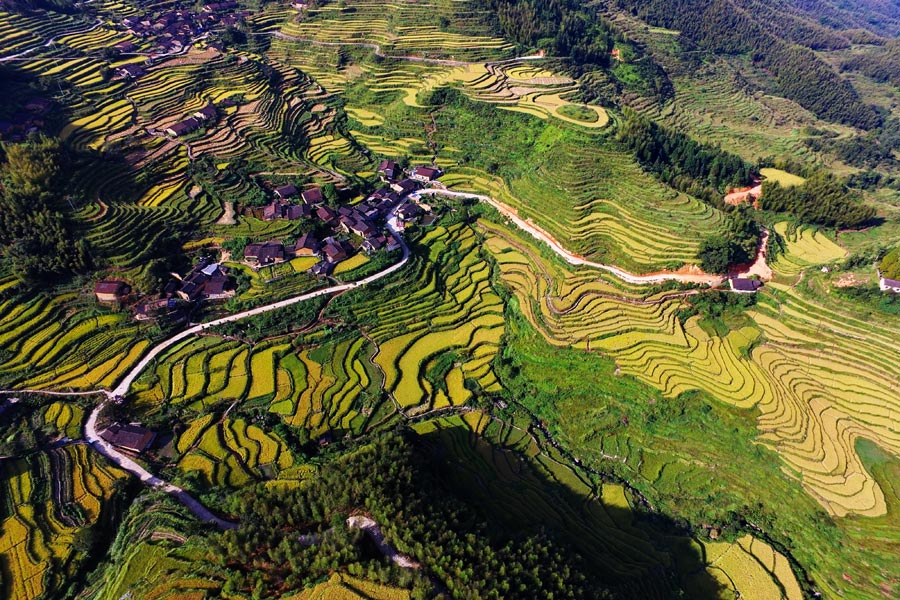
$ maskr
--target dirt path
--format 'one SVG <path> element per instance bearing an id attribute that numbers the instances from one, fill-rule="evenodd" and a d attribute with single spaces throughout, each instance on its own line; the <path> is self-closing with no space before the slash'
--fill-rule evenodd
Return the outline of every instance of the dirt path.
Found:
<path id="1" fill-rule="evenodd" d="M 235 225 L 236 223 L 234 205 L 233 201 L 224 201 L 224 209 L 223 215 L 214 223 L 217 225 Z"/>
<path id="2" fill-rule="evenodd" d="M 91 32 L 98 27 L 103 24 L 103 20 L 98 17 L 95 23 L 90 27 L 86 29 L 74 29 L 59 34 L 46 41 L 43 45 L 39 45 L 10 56 L 0 58 L 0 63 L 15 60 L 42 48 L 49 47 L 54 44 L 56 39 L 67 36 Z"/>
<path id="3" fill-rule="evenodd" d="M 379 524 L 372 519 L 366 516 L 352 516 L 347 519 L 347 523 L 350 528 L 362 530 L 369 535 L 378 548 L 380 552 L 395 564 L 403 568 L 415 569 L 419 569 L 421 565 L 416 561 L 410 557 L 401 553 L 391 545 L 385 541 L 384 535 Z"/>
<path id="4" fill-rule="evenodd" d="M 767 259 L 768 243 L 770 235 L 768 230 L 763 226 L 755 261 L 750 265 L 736 270 L 732 275 L 743 277 L 754 275 L 765 281 L 770 281 L 774 276 L 773 270 L 767 263 Z"/>
<path id="5" fill-rule="evenodd" d="M 337 47 L 350 46 L 367 48 L 373 50 L 376 56 L 381 58 L 448 66 L 467 66 L 471 64 L 500 64 L 518 61 L 526 61 L 542 59 L 546 56 L 542 53 L 483 63 L 476 63 L 454 60 L 430 58 L 408 55 L 386 55 L 379 44 L 367 42 L 326 42 L 310 38 L 292 36 L 279 31 L 257 33 L 253 35 L 269 35 L 290 41 L 300 42 L 312 45 L 331 47 Z"/>
<path id="6" fill-rule="evenodd" d="M 694 283 L 707 285 L 713 287 L 719 285 L 724 281 L 724 277 L 702 273 L 683 273 L 664 271 L 642 275 L 637 275 L 614 266 L 590 261 L 567 250 L 547 232 L 528 220 L 520 218 L 516 210 L 486 195 L 432 188 L 417 192 L 423 195 L 440 195 L 464 198 L 475 198 L 492 206 L 524 231 L 539 241 L 544 242 L 558 255 L 570 264 L 578 266 L 585 266 L 607 271 L 625 282 L 640 285 L 652 285 L 672 280 L 684 283 Z"/>

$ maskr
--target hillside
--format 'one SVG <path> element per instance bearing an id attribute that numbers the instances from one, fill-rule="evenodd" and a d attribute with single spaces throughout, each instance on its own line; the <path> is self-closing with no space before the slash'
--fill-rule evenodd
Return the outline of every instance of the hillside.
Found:
<path id="1" fill-rule="evenodd" d="M 3 2 L 0 9 L 0 329 L 0 599 L 286 598 L 291 599 L 659 598 L 874 599 L 899 593 L 900 512 L 898 284 L 891 283 L 900 241 L 900 109 L 896 85 L 900 6 L 893 0 L 822 2 L 755 0 L 397 0 L 243 1 L 206 4 L 96 0 L 84 3 Z"/>

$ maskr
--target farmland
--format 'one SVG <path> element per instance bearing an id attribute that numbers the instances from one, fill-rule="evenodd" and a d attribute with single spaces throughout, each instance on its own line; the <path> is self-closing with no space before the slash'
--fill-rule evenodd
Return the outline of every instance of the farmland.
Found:
<path id="1" fill-rule="evenodd" d="M 490 196 L 577 257 L 639 275 L 696 268 L 703 243 L 729 233 L 737 212 L 715 201 L 730 152 L 747 161 L 747 175 L 796 187 L 817 168 L 842 176 L 857 172 L 808 139 L 864 140 L 851 126 L 821 120 L 767 81 L 771 75 L 748 55 L 702 53 L 677 31 L 650 26 L 613 6 L 585 5 L 612 28 L 596 64 L 575 64 L 554 30 L 511 31 L 532 10 L 571 10 L 571 3 L 441 0 L 240 3 L 235 26 L 212 25 L 183 48 L 160 51 L 160 36 L 135 34 L 123 19 L 208 8 L 98 0 L 73 11 L 0 11 L 0 78 L 12 90 L 0 122 L 23 118 L 60 144 L 64 191 L 51 207 L 88 255 L 84 268 L 37 279 L 16 270 L 44 258 L 15 239 L 0 249 L 0 598 L 372 598 L 469 597 L 491 587 L 500 597 L 527 598 L 537 590 L 610 590 L 616 597 L 783 598 L 892 596 L 898 588 L 898 335 L 894 297 L 878 293 L 873 263 L 899 240 L 896 194 L 866 173 L 861 198 L 878 206 L 862 231 L 829 231 L 790 213 L 747 210 L 748 219 L 770 230 L 770 279 L 755 296 L 669 281 L 639 286 L 601 270 L 568 264 L 488 206 L 458 195 L 410 195 L 426 217 L 402 219 L 404 264 L 377 281 L 370 277 L 398 261 L 402 250 L 372 252 L 346 224 L 265 213 L 280 186 L 322 190 L 331 208 L 366 207 L 370 194 L 386 185 L 382 162 L 440 167 L 439 189 Z M 89 414 L 156 433 L 147 449 L 122 454 L 184 493 L 172 495 L 127 476 L 84 439 Z M 654 163 L 623 139 L 627 109 L 716 150 L 706 156 L 678 156 L 686 165 Z M 324 254 L 255 262 L 244 246 L 269 240 L 290 248 L 304 235 L 337 237 L 353 251 L 323 276 L 309 272 Z M 234 298 L 189 302 L 175 292 L 199 260 L 220 261 L 235 287 Z M 388 545 L 420 565 L 410 569 L 386 560 L 366 533 L 345 527 L 348 515 L 377 519 Z M 329 288 L 314 299 L 205 328 L 196 324 Z M 116 302 L 97 300 L 100 280 L 124 281 L 132 288 Z M 226 533 L 192 517 L 189 500 L 210 509 Z M 211 105 L 215 114 L 179 136 L 171 129 Z M 4 149 L 0 195 L 15 186 Z M 190 331 L 143 364 L 151 349 L 190 326 Z M 706 160 L 707 180 L 679 167 Z M 142 368 L 131 386 L 120 384 L 138 363 Z M 559 31 L 582 18 L 567 14 Z M 865 138 L 890 143 L 884 131 Z"/>

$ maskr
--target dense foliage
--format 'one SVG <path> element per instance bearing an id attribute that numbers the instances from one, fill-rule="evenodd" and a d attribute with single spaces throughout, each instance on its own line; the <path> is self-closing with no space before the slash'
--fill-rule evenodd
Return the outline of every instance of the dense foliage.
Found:
<path id="1" fill-rule="evenodd" d="M 522 45 L 539 47 L 556 55 L 568 57 L 580 64 L 608 65 L 613 44 L 613 34 L 608 24 L 593 10 L 575 0 L 489 0 L 487 4 L 495 12 L 499 27 L 505 36 Z"/>
<path id="2" fill-rule="evenodd" d="M 833 175 L 825 171 L 820 171 L 813 174 L 803 185 L 787 187 L 782 187 L 779 183 L 767 181 L 763 183 L 763 191 L 760 203 L 761 209 L 789 213 L 804 223 L 830 227 L 845 228 L 857 227 L 874 218 L 876 210 L 863 202 L 859 194 L 850 190 Z"/>
<path id="3" fill-rule="evenodd" d="M 4 159 L 0 168 L 0 252 L 18 276 L 28 282 L 42 281 L 52 277 L 85 271 L 91 266 L 91 255 L 86 241 L 75 236 L 74 227 L 64 215 L 66 176 L 63 153 L 58 140 L 40 137 L 18 144 L 9 144 L 4 147 Z"/>
<path id="4" fill-rule="evenodd" d="M 708 273 L 725 274 L 732 265 L 744 264 L 752 262 L 756 255 L 760 237 L 760 228 L 754 219 L 750 208 L 745 204 L 728 213 L 725 229 L 723 233 L 710 236 L 702 241 L 698 253 L 701 267 Z"/>
<path id="5" fill-rule="evenodd" d="M 250 489 L 233 499 L 229 511 L 244 516 L 238 529 L 221 535 L 217 556 L 229 575 L 223 591 L 254 590 L 255 597 L 264 597 L 318 582 L 337 569 L 414 588 L 414 598 L 604 598 L 609 593 L 583 569 L 580 558 L 541 534 L 508 536 L 482 522 L 470 506 L 465 506 L 441 480 L 438 462 L 400 436 L 389 436 L 323 467 L 316 479 L 296 489 Z M 398 568 L 387 563 L 361 532 L 345 525 L 348 515 L 368 514 L 380 525 L 387 541 L 422 564 L 421 570 Z"/>
<path id="6" fill-rule="evenodd" d="M 792 44 L 772 34 L 753 13 L 743 10 L 730 0 L 619 0 L 619 4 L 650 23 L 680 31 L 683 38 L 709 51 L 728 54 L 750 54 L 755 63 L 773 73 L 778 91 L 824 119 L 867 129 L 878 126 L 880 118 L 872 108 L 864 104 L 851 84 L 843 79 L 809 49 Z"/>
<path id="7" fill-rule="evenodd" d="M 856 71 L 881 83 L 889 83 L 900 88 L 900 40 L 891 40 L 881 49 L 874 51 L 861 52 L 854 55 L 841 64 L 841 70 L 847 70 Z"/>
<path id="8" fill-rule="evenodd" d="M 882 260 L 879 267 L 882 276 L 893 279 L 900 279 L 900 246 L 887 253 Z"/>
<path id="9" fill-rule="evenodd" d="M 620 130 L 619 139 L 632 150 L 643 167 L 657 175 L 661 180 L 675 188 L 703 199 L 710 204 L 718 205 L 724 192 L 730 187 L 749 185 L 753 180 L 755 168 L 736 155 L 727 153 L 719 148 L 697 142 L 684 134 L 664 127 L 647 119 L 632 111 L 626 109 L 624 123 Z"/>

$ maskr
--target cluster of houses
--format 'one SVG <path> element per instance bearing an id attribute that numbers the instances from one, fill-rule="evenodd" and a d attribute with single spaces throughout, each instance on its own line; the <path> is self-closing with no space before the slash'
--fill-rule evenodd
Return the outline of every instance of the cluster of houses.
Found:
<path id="1" fill-rule="evenodd" d="M 402 169 L 392 161 L 382 161 L 378 170 L 385 185 L 359 204 L 353 205 L 328 206 L 320 188 L 316 187 L 301 191 L 295 185 L 286 185 L 275 188 L 273 201 L 262 209 L 260 217 L 265 220 L 285 219 L 294 220 L 305 219 L 313 222 L 317 230 L 331 233 L 320 240 L 312 233 L 305 234 L 294 244 L 285 245 L 277 240 L 250 244 L 244 250 L 244 260 L 254 266 L 265 266 L 298 257 L 317 256 L 322 260 L 309 270 L 316 275 L 329 275 L 336 264 L 350 257 L 359 249 L 370 254 L 383 249 L 390 251 L 399 247 L 399 243 L 384 230 L 383 224 L 392 210 L 396 207 L 397 225 L 401 229 L 427 212 L 428 206 L 417 203 L 419 197 L 414 194 L 422 184 L 436 180 L 442 173 L 437 169 L 426 167 L 415 167 L 406 178 Z M 343 235 L 354 237 L 359 243 L 355 246 L 339 238 Z"/>
<path id="2" fill-rule="evenodd" d="M 143 39 L 153 38 L 155 44 L 150 54 L 151 59 L 156 56 L 177 53 L 189 46 L 205 32 L 218 27 L 236 26 L 251 13 L 244 11 L 236 11 L 239 7 L 238 2 L 226 2 L 205 4 L 202 11 L 198 13 L 191 10 L 167 10 L 156 16 L 148 14 L 125 17 L 120 23 L 133 35 Z M 134 47 L 118 48 L 122 53 L 134 52 Z"/>
<path id="3" fill-rule="evenodd" d="M 26 102 L 21 110 L 12 115 L 8 121 L 0 121 L 0 139 L 5 141 L 18 142 L 25 140 L 30 133 L 37 131 L 44 126 L 46 117 L 53 107 L 53 102 L 47 98 L 35 97 Z"/>
<path id="4" fill-rule="evenodd" d="M 164 132 L 173 137 L 179 137 L 187 135 L 196 131 L 204 126 L 212 124 L 217 120 L 218 114 L 218 108 L 211 102 L 204 107 L 196 112 L 191 116 L 183 120 L 177 122 L 167 128 Z"/>

